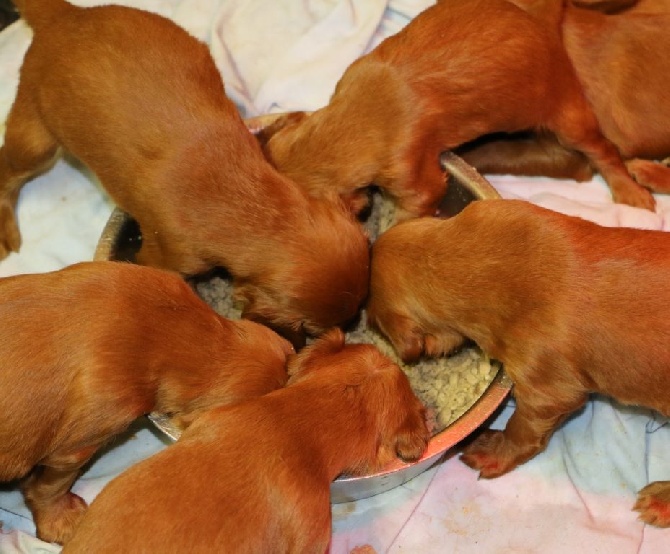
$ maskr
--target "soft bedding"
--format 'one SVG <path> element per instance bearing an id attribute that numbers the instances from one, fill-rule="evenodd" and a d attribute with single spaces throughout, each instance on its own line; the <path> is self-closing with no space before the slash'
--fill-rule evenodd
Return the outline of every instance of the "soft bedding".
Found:
<path id="1" fill-rule="evenodd" d="M 505 476 L 494 480 L 478 480 L 475 473 L 457 460 L 457 451 L 449 452 L 438 464 L 407 484 L 375 497 L 333 507 L 332 554 L 344 554 L 367 544 L 377 552 L 438 553 L 569 553 L 575 552 L 660 554 L 668 551 L 670 532 L 641 524 L 631 510 L 637 490 L 651 480 L 670 479 L 670 427 L 662 417 L 648 410 L 623 407 L 608 399 L 595 397 L 554 435 L 546 452 Z M 349 63 L 398 30 L 433 1 L 417 0 L 119 0 L 123 4 L 154 11 L 171 18 L 209 45 L 226 83 L 228 93 L 245 116 L 302 109 L 311 111 L 325 104 L 337 80 Z M 90 174 L 70 162 L 60 160 L 55 167 L 23 188 L 18 213 L 24 241 L 21 251 L 0 262 L 0 276 L 53 270 L 91 257 L 113 205 Z M 670 226 L 670 197 L 657 196 L 657 213 L 614 204 L 601 178 L 585 183 L 536 178 L 524 179 L 505 176 L 489 179 L 504 198 L 518 198 L 605 225 L 668 230 Z M 140 421 L 95 461 L 73 489 L 90 502 L 109 480 L 134 463 L 165 447 L 167 443 L 146 421 Z M 35 539 L 33 523 L 15 484 L 0 484 L 0 554 L 55 553 L 61 548 Z M 20 20 L 0 33 L 0 123 L 4 121 L 15 95 L 20 65 L 32 33 Z M 501 428 L 510 414 L 514 403 L 510 399 L 488 425 Z M 76 0 L 78 5 L 94 5 L 98 0 Z"/>

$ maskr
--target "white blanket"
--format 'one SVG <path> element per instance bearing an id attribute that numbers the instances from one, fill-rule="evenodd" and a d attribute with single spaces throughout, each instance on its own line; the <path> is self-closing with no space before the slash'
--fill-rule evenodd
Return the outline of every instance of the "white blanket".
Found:
<path id="1" fill-rule="evenodd" d="M 449 453 L 441 463 L 403 486 L 372 498 L 333 507 L 334 530 L 331 553 L 347 553 L 356 546 L 371 545 L 377 552 L 542 553 L 592 552 L 661 554 L 668 551 L 670 532 L 643 525 L 630 510 L 637 490 L 651 480 L 670 478 L 670 430 L 662 419 L 647 410 L 624 408 L 598 397 L 556 432 L 546 452 L 501 479 L 478 481 L 474 472 L 459 462 L 456 453 Z M 312 110 L 324 105 L 347 64 L 399 29 L 432 2 L 423 0 L 126 0 L 118 3 L 144 8 L 170 17 L 210 45 L 229 92 L 244 116 L 301 109 Z M 50 171 L 23 188 L 18 211 L 24 241 L 21 252 L 0 262 L 0 276 L 53 270 L 90 257 L 113 206 L 93 177 L 62 161 Z M 612 204 L 608 189 L 599 178 L 580 184 L 568 181 L 503 177 L 490 180 L 505 198 L 523 198 L 546 207 L 611 226 L 626 226 L 666 230 L 670 224 L 670 198 L 659 196 L 657 213 Z M 90 502 L 107 481 L 132 464 L 165 447 L 164 439 L 142 420 L 94 463 L 73 489 Z M 0 554 L 59 552 L 60 548 L 35 539 L 33 523 L 16 487 L 0 483 Z M 19 66 L 32 34 L 21 21 L 0 33 L 0 122 L 4 122 L 17 88 Z M 502 427 L 513 409 L 511 400 L 491 426 Z M 77 0 L 80 5 L 101 3 L 96 0 Z"/>

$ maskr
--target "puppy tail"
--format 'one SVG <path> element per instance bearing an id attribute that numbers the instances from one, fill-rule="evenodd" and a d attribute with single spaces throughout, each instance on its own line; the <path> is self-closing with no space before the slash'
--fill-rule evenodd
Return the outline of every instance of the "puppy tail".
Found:
<path id="1" fill-rule="evenodd" d="M 21 16 L 34 31 L 58 18 L 64 11 L 77 8 L 64 0 L 12 0 L 18 10 Z"/>

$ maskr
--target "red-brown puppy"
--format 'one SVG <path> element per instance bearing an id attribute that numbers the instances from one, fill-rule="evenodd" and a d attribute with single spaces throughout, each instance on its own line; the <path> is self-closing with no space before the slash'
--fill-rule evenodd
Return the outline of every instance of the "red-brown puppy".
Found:
<path id="1" fill-rule="evenodd" d="M 562 15 L 562 32 L 566 50 L 605 136 L 617 146 L 627 163 L 628 169 L 640 184 L 658 192 L 670 192 L 670 168 L 655 161 L 670 157 L 670 95 L 666 79 L 670 72 L 670 33 L 670 0 L 654 0 L 591 2 L 584 1 L 567 3 Z M 457 152 L 466 160 L 484 173 L 505 173 L 574 178 L 584 180 L 591 178 L 594 169 L 585 156 L 560 144 L 554 136 L 491 137 L 468 145 Z M 513 0 L 518 4 L 547 13 L 551 11 L 545 4 L 562 5 L 561 1 L 534 2 L 530 0 Z M 616 11 L 614 16 L 600 10 Z"/>
<path id="2" fill-rule="evenodd" d="M 267 328 L 250 321 L 230 321 L 219 316 L 202 301 L 178 275 L 161 270 L 116 262 L 87 262 L 52 273 L 10 277 L 0 280 L 0 318 L 5 322 L 0 350 L 3 366 L 0 377 L 0 482 L 23 478 L 22 490 L 35 519 L 38 537 L 51 542 L 65 542 L 87 507 L 83 499 L 68 491 L 82 467 L 99 448 L 141 415 L 153 411 L 171 414 L 176 424 L 184 428 L 203 410 L 265 394 L 282 386 L 287 381 L 286 360 L 292 349 L 289 343 Z"/>
<path id="3" fill-rule="evenodd" d="M 289 386 L 265 396 L 224 409 L 214 409 L 198 418 L 173 446 L 139 463 L 113 480 L 94 501 L 63 553 L 150 552 L 326 553 L 331 534 L 330 484 L 340 473 L 361 473 L 379 468 L 398 456 L 412 460 L 421 457 L 429 437 L 422 406 L 399 367 L 372 345 L 345 345 L 342 331 L 333 329 L 289 361 Z"/>
<path id="4" fill-rule="evenodd" d="M 144 11 L 117 6 L 79 8 L 60 0 L 18 0 L 21 14 L 34 30 L 34 39 L 25 57 L 16 98 L 8 118 L 4 145 L 0 150 L 0 258 L 20 247 L 20 237 L 14 212 L 18 193 L 25 180 L 53 161 L 62 148 L 79 159 L 95 173 L 116 204 L 136 218 L 142 230 L 142 245 L 137 262 L 193 275 L 221 265 L 233 275 L 239 297 L 246 302 L 245 316 L 296 332 L 303 329 L 315 334 L 353 318 L 368 290 L 369 244 L 360 226 L 342 207 L 314 199 L 268 164 L 256 139 L 248 132 L 233 103 L 225 95 L 223 83 L 206 46 L 167 19 Z"/>
<path id="5" fill-rule="evenodd" d="M 622 228 L 606 228 L 578 218 L 565 216 L 522 201 L 492 200 L 474 202 L 452 219 L 421 218 L 398 225 L 382 235 L 373 246 L 371 292 L 367 316 L 388 336 L 401 357 L 409 361 L 424 355 L 436 356 L 449 352 L 468 337 L 494 358 L 501 360 L 514 385 L 516 408 L 504 431 L 485 431 L 466 449 L 462 459 L 484 477 L 497 477 L 543 451 L 552 433 L 565 416 L 580 408 L 592 391 L 609 395 L 624 403 L 645 406 L 670 416 L 670 318 L 666 307 L 670 305 L 670 233 Z M 646 522 L 670 527 L 670 481 L 651 484 L 640 492 L 637 508 Z"/>
<path id="6" fill-rule="evenodd" d="M 399 217 L 433 214 L 445 192 L 446 180 L 439 163 L 440 153 L 491 133 L 546 129 L 556 134 L 563 144 L 583 153 L 607 180 L 616 201 L 653 210 L 655 202 L 650 192 L 631 180 L 616 148 L 603 136 L 563 46 L 558 22 L 537 17 L 506 0 L 449 0 L 426 9 L 397 34 L 384 40 L 376 49 L 354 62 L 341 78 L 328 105 L 307 117 L 292 116 L 267 139 L 266 154 L 281 171 L 318 197 L 341 197 L 358 207 L 360 189 L 374 182 L 398 201 Z"/>

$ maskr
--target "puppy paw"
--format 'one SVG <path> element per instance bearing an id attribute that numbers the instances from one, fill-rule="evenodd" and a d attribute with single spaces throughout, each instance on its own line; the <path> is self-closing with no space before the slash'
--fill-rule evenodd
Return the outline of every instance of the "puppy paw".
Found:
<path id="1" fill-rule="evenodd" d="M 655 192 L 664 193 L 670 192 L 670 168 L 666 165 L 667 159 L 660 163 L 650 160 L 634 159 L 626 162 L 626 166 L 629 172 L 636 182 L 645 187 Z"/>
<path id="2" fill-rule="evenodd" d="M 65 544 L 72 536 L 76 528 L 87 509 L 87 504 L 82 498 L 73 493 L 69 493 L 57 501 L 51 504 L 47 507 L 41 507 L 34 515 L 38 538 L 46 542 Z"/>
<path id="3" fill-rule="evenodd" d="M 648 210 L 655 212 L 656 202 L 650 191 L 631 180 L 631 182 L 625 186 L 618 187 L 612 189 L 612 194 L 614 202 Z"/>
<path id="4" fill-rule="evenodd" d="M 0 205 L 0 260 L 4 259 L 12 252 L 18 252 L 21 245 L 21 237 L 20 233 L 13 209 L 7 205 Z"/>
<path id="5" fill-rule="evenodd" d="M 508 452 L 509 448 L 502 431 L 484 431 L 469 445 L 465 448 L 460 458 L 461 461 L 471 468 L 479 471 L 480 477 L 487 478 L 494 478 L 504 474 L 512 470 L 518 464 L 513 456 L 510 456 Z"/>
<path id="6" fill-rule="evenodd" d="M 639 491 L 637 501 L 632 509 L 640 513 L 639 519 L 646 523 L 660 527 L 670 527 L 670 481 L 660 481 L 649 484 Z"/>

